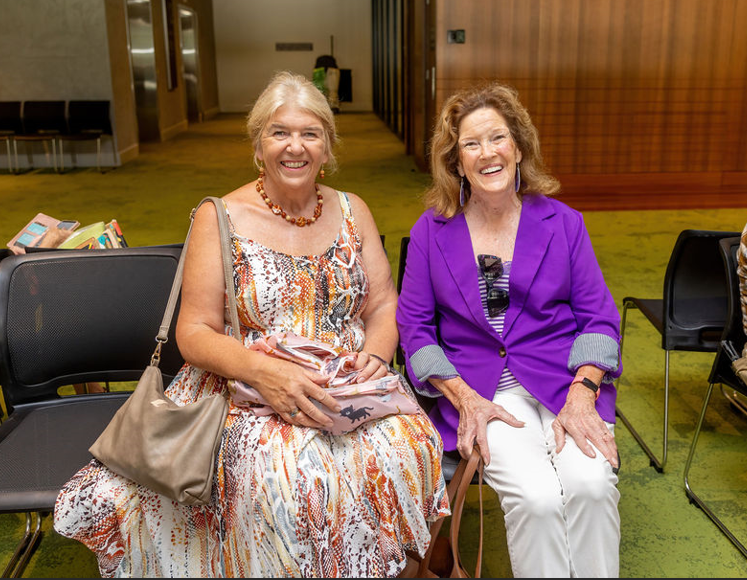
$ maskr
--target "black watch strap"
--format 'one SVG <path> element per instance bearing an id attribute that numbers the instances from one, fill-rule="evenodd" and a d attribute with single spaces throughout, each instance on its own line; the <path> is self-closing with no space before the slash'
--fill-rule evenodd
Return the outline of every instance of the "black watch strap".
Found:
<path id="1" fill-rule="evenodd" d="M 586 377 L 583 377 L 581 381 L 573 381 L 575 382 L 579 382 L 591 390 L 595 393 L 597 393 L 599 389 L 599 385 L 598 385 Z"/>

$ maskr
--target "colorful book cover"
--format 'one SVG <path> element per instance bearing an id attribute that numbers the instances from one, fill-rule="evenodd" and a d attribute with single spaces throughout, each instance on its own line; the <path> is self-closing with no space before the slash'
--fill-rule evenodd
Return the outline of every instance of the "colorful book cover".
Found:
<path id="1" fill-rule="evenodd" d="M 128 246 L 124 237 L 121 229 L 116 219 L 112 219 L 109 223 L 106 224 L 106 232 L 110 239 L 111 239 L 112 247 L 118 247 L 122 248 Z"/>
<path id="2" fill-rule="evenodd" d="M 69 237 L 68 234 L 72 232 L 80 223 L 74 220 L 68 220 L 62 221 L 42 213 L 39 213 L 6 244 L 14 254 L 24 254 L 27 247 L 37 247 L 45 244 L 45 237 L 50 241 L 54 238 L 54 244 L 47 244 L 46 247 L 56 247 L 57 241 Z"/>
<path id="3" fill-rule="evenodd" d="M 99 237 L 104 234 L 105 228 L 104 222 L 97 222 L 80 228 L 75 231 L 68 239 L 58 246 L 58 248 L 65 249 L 76 249 L 83 247 L 94 249 L 98 249 L 102 247 L 98 242 Z M 91 246 L 89 239 L 93 238 L 95 245 Z"/>

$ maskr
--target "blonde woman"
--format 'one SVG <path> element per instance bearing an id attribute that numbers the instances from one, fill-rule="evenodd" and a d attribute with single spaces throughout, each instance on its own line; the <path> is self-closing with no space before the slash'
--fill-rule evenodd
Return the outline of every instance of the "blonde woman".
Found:
<path id="1" fill-rule="evenodd" d="M 276 411 L 268 416 L 256 416 L 243 407 L 231 404 L 219 453 L 211 503 L 206 508 L 181 506 L 118 476 L 94 460 L 74 477 L 60 494 L 55 511 L 55 530 L 86 544 L 97 555 L 102 576 L 241 577 L 396 577 L 405 567 L 407 550 L 423 555 L 430 541 L 429 522 L 450 513 L 440 466 L 441 439 L 425 413 L 393 415 L 368 422 L 341 436 L 325 432 L 331 421 L 320 408 L 337 411 L 341 405 L 326 393 L 319 375 L 290 362 L 246 348 L 268 335 L 289 332 L 358 353 L 355 363 L 361 381 L 385 376 L 398 339 L 395 318 L 397 296 L 389 264 L 370 210 L 358 196 L 319 184 L 318 175 L 335 167 L 333 147 L 337 139 L 333 114 L 322 93 L 303 77 L 281 72 L 271 81 L 254 106 L 247 123 L 260 177 L 223 197 L 232 226 L 231 241 L 242 344 L 229 335 L 215 206 L 205 203 L 196 213 L 185 269 L 176 340 L 187 363 L 166 391 L 176 403 L 187 403 L 226 389 L 227 377 L 252 385 Z"/>

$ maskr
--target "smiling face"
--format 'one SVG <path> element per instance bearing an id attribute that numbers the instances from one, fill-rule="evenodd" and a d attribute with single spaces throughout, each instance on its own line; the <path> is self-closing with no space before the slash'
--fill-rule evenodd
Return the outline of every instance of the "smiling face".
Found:
<path id="1" fill-rule="evenodd" d="M 269 119 L 262 132 L 256 157 L 265 165 L 266 183 L 272 183 L 285 188 L 298 189 L 311 186 L 323 163 L 327 161 L 327 148 L 323 125 L 318 117 L 300 108 L 290 105 L 282 105 Z"/>
<path id="2" fill-rule="evenodd" d="M 469 181 L 473 196 L 515 193 L 515 179 L 516 165 L 522 160 L 522 155 L 512 137 L 504 117 L 493 108 L 480 108 L 465 116 L 459 124 L 459 137 L 458 142 L 459 154 L 458 173 Z"/>

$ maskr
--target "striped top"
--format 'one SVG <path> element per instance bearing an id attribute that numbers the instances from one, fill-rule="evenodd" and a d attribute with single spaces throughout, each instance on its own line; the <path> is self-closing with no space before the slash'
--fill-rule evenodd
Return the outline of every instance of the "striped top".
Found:
<path id="1" fill-rule="evenodd" d="M 478 279 L 481 299 L 485 315 L 490 325 L 495 329 L 498 334 L 502 336 L 504 325 L 506 310 L 493 318 L 489 314 L 487 303 L 487 285 L 485 280 L 481 274 L 478 266 Z M 521 385 L 506 366 L 499 380 L 496 390 L 503 390 Z M 506 261 L 502 263 L 504 268 L 503 274 L 494 282 L 493 287 L 502 290 L 509 291 L 509 277 L 512 261 Z"/>

